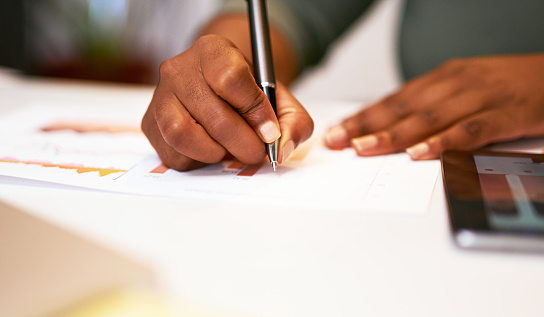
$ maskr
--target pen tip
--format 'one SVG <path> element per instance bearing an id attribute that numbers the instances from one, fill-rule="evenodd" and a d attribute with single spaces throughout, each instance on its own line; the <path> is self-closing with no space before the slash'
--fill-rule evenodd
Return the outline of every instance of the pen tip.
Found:
<path id="1" fill-rule="evenodd" d="M 276 162 L 272 162 L 272 166 L 275 173 L 277 167 Z"/>

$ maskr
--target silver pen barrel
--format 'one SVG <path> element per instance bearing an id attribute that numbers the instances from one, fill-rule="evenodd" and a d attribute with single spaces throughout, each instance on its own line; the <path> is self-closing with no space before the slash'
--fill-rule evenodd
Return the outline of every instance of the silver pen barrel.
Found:
<path id="1" fill-rule="evenodd" d="M 259 85 L 269 100 L 277 117 L 276 100 L 276 93 L 275 95 L 276 83 L 273 62 L 268 19 L 266 4 L 266 0 L 247 0 L 248 4 L 248 13 L 250 25 L 251 40 L 254 69 L 254 76 L 258 85 Z M 276 170 L 278 155 L 279 139 L 274 142 L 266 145 L 267 152 L 274 171 Z"/>
<path id="2" fill-rule="evenodd" d="M 261 87 L 269 85 L 275 88 L 276 82 L 272 54 L 268 17 L 267 13 L 266 0 L 248 0 L 248 10 L 251 34 L 252 54 L 255 74 L 254 75 L 257 82 Z"/>

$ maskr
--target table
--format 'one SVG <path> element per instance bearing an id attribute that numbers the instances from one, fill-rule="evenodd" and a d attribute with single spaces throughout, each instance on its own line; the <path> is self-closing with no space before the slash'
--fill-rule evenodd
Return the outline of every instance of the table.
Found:
<path id="1" fill-rule="evenodd" d="M 43 218 L 149 265 L 155 272 L 159 289 L 175 300 L 196 302 L 225 311 L 235 311 L 248 316 L 496 316 L 544 316 L 544 309 L 539 292 L 544 282 L 544 257 L 540 255 L 466 251 L 458 249 L 452 241 L 441 178 L 437 182 L 427 213 L 421 216 L 406 216 L 303 210 L 297 210 L 286 206 L 279 211 L 240 204 L 223 205 L 212 202 L 126 195 L 39 184 L 0 177 L 0 198 Z M 116 102 L 124 108 L 143 111 L 150 99 L 154 87 L 78 82 L 13 76 L 3 71 L 0 77 L 0 116 L 32 102 L 41 100 L 78 103 L 82 98 L 89 102 Z M 325 98 L 365 99 L 371 91 L 387 92 L 396 86 L 395 75 L 387 71 L 380 80 L 362 85 L 368 89 L 361 92 L 354 84 L 357 78 L 346 77 L 339 80 L 335 63 L 331 62 L 307 75 L 306 81 L 296 85 L 302 101 L 320 91 Z M 375 9 L 390 18 L 395 15 L 399 2 L 392 0 Z M 355 57 L 355 49 L 340 43 L 345 53 L 338 53 L 336 60 L 342 60 L 347 56 Z M 377 49 L 372 56 L 393 56 Z M 315 78 L 315 73 L 330 80 L 321 81 Z M 391 60 L 377 63 L 390 65 Z M 366 40 L 376 40 L 377 35 Z M 382 48 L 391 46 L 384 42 Z"/>
<path id="2" fill-rule="evenodd" d="M 478 316 L 543 316 L 544 308 L 539 304 L 539 290 L 544 281 L 544 256 L 537 255 L 466 251 L 456 248 L 451 238 L 441 178 L 437 183 L 428 212 L 422 216 L 405 216 L 305 210 L 296 210 L 287 206 L 279 211 L 241 204 L 223 205 L 212 202 L 125 195 L 57 186 L 43 186 L 14 179 L 0 178 L 0 198 L 34 214 L 148 264 L 155 271 L 160 289 L 172 297 L 245 313 L 249 316 L 396 316 L 400 315 L 437 316 L 473 315 Z M 0 92 L 1 113 L 6 113 L 35 100 L 77 102 L 83 98 L 97 102 L 114 100 L 121 105 L 141 111 L 151 99 L 152 87 L 79 82 L 17 77 L 2 81 Z"/>

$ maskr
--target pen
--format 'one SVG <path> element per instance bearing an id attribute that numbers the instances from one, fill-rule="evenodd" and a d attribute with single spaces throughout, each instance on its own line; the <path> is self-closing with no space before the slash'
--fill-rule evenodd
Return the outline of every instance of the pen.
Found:
<path id="1" fill-rule="evenodd" d="M 254 75 L 257 83 L 261 88 L 269 100 L 277 116 L 275 88 L 276 90 L 276 84 L 273 63 L 266 4 L 266 0 L 247 0 L 248 4 L 248 13 L 250 25 L 251 40 L 254 69 Z M 276 171 L 278 153 L 279 139 L 272 143 L 266 144 L 267 152 L 274 171 Z"/>

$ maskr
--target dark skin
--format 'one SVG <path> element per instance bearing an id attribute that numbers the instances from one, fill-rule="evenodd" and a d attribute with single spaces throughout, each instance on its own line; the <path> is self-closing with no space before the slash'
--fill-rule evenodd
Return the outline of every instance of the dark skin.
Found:
<path id="1" fill-rule="evenodd" d="M 333 149 L 340 149 L 351 146 L 362 156 L 385 154 L 400 151 L 406 149 L 413 159 L 436 159 L 445 149 L 471 150 L 490 143 L 526 137 L 544 135 L 544 54 L 512 56 L 494 56 L 451 60 L 433 71 L 407 83 L 396 92 L 343 121 L 340 125 L 331 128 L 325 136 L 326 144 Z"/>
<path id="2" fill-rule="evenodd" d="M 247 164 L 261 163 L 266 157 L 264 143 L 272 143 L 281 136 L 278 157 L 280 165 L 288 157 L 297 146 L 311 136 L 314 123 L 304 108 L 282 84 L 278 83 L 276 92 L 277 106 L 277 118 L 266 96 L 257 85 L 252 73 L 248 23 L 245 16 L 228 16 L 211 24 L 203 31 L 210 34 L 200 37 L 191 48 L 177 56 L 164 62 L 160 70 L 160 80 L 148 109 L 142 121 L 142 129 L 166 166 L 183 171 L 197 168 L 220 161 L 228 154 Z M 293 51 L 278 49 L 274 56 L 279 63 L 278 70 L 278 78 L 288 81 L 295 77 L 292 71 L 280 71 L 284 69 L 297 69 L 291 64 L 295 60 Z M 279 47 L 288 46 L 286 40 L 276 30 L 272 28 L 272 44 Z M 238 41 L 237 45 L 227 38 Z"/>
<path id="3" fill-rule="evenodd" d="M 203 31 L 203 36 L 188 50 L 162 64 L 159 84 L 142 122 L 143 130 L 165 165 L 178 170 L 189 170 L 220 161 L 228 153 L 248 164 L 261 162 L 266 156 L 263 143 L 272 142 L 280 136 L 279 164 L 283 163 L 298 145 L 310 137 L 313 130 L 313 122 L 304 108 L 282 84 L 277 85 L 277 119 L 268 101 L 252 78 L 251 51 L 247 18 L 243 15 L 226 15 L 213 20 Z M 544 54 L 511 56 L 494 56 L 452 60 L 432 71 L 407 83 L 397 91 L 330 128 L 324 136 L 325 145 L 336 150 L 352 147 L 359 156 L 381 155 L 406 150 L 414 160 L 436 158 L 446 149 L 476 149 L 488 143 L 544 134 Z M 279 81 L 288 84 L 295 79 L 299 71 L 293 47 L 282 33 L 272 26 L 271 35 L 276 73 Z"/>

